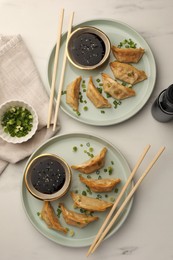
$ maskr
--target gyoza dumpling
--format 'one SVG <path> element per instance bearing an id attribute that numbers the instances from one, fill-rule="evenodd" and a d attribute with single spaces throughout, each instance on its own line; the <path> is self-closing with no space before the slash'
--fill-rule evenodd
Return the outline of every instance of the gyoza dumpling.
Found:
<path id="1" fill-rule="evenodd" d="M 79 101 L 79 97 L 80 87 L 81 79 L 83 78 L 79 77 L 77 78 L 71 83 L 67 86 L 66 93 L 66 103 L 70 105 L 73 109 L 73 110 L 78 111 Z"/>
<path id="2" fill-rule="evenodd" d="M 103 167 L 105 163 L 105 158 L 107 150 L 105 146 L 101 151 L 100 154 L 99 154 L 95 156 L 89 160 L 81 164 L 77 165 L 72 165 L 71 168 L 79 171 L 83 173 L 88 174 L 96 171 Z"/>
<path id="3" fill-rule="evenodd" d="M 43 220 L 44 220 L 48 227 L 48 228 L 53 229 L 57 231 L 61 231 L 62 232 L 67 233 L 67 229 L 61 226 L 61 224 L 59 222 L 58 218 L 57 218 L 53 208 L 50 203 L 51 202 L 45 201 L 44 200 L 44 204 L 40 215 Z"/>
<path id="4" fill-rule="evenodd" d="M 124 99 L 129 97 L 137 95 L 136 94 L 136 93 L 132 88 L 126 87 L 119 83 L 115 80 L 114 80 L 108 75 L 104 73 L 100 74 L 102 75 L 103 88 L 105 92 L 109 94 L 114 98 L 120 100 L 120 99 Z"/>
<path id="5" fill-rule="evenodd" d="M 85 209 L 91 211 L 104 211 L 108 208 L 113 206 L 113 203 L 108 202 L 103 200 L 90 197 L 74 193 L 73 191 L 71 194 L 74 204 L 76 207 Z"/>
<path id="6" fill-rule="evenodd" d="M 141 70 L 139 70 L 133 66 L 129 64 L 121 63 L 117 61 L 115 61 L 110 63 L 110 66 L 115 77 L 116 78 L 128 83 L 132 84 L 133 85 L 137 83 L 146 79 L 147 79 L 147 76 L 145 72 Z"/>
<path id="7" fill-rule="evenodd" d="M 118 183 L 120 183 L 121 180 L 119 179 L 111 179 L 107 178 L 103 179 L 87 179 L 80 175 L 79 177 L 81 182 L 85 184 L 94 192 L 108 192 L 112 190 Z"/>
<path id="8" fill-rule="evenodd" d="M 102 95 L 94 85 L 92 79 L 92 77 L 90 77 L 88 84 L 87 90 L 86 93 L 87 96 L 94 105 L 95 107 L 100 108 L 110 108 L 111 106 L 111 105 L 106 98 L 105 99 Z"/>
<path id="9" fill-rule="evenodd" d="M 62 203 L 59 204 L 62 211 L 62 214 L 64 219 L 67 224 L 81 228 L 85 227 L 87 225 L 92 222 L 99 219 L 98 218 L 97 216 L 90 216 L 85 214 L 77 213 L 73 211 L 69 210 L 66 209 Z"/>
<path id="10" fill-rule="evenodd" d="M 130 63 L 130 62 L 134 63 L 138 63 L 138 62 L 141 58 L 143 55 L 145 51 L 144 49 L 140 48 L 119 48 L 115 46 L 111 46 L 112 52 L 114 56 L 119 62 L 123 62 Z"/>

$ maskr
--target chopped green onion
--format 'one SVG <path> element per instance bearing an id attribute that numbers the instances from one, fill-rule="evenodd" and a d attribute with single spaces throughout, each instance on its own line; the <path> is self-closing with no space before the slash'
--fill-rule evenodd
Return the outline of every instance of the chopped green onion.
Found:
<path id="1" fill-rule="evenodd" d="M 110 197 L 109 199 L 112 203 L 113 201 L 114 203 L 115 199 L 114 197 Z"/>
<path id="2" fill-rule="evenodd" d="M 57 216 L 59 219 L 62 212 L 61 208 L 59 207 L 57 210 Z"/>
<path id="3" fill-rule="evenodd" d="M 83 110 L 86 111 L 88 110 L 88 107 L 86 106 L 84 106 Z"/>
<path id="4" fill-rule="evenodd" d="M 93 152 L 94 149 L 91 147 L 89 148 L 89 152 Z"/>
<path id="5" fill-rule="evenodd" d="M 98 87 L 97 89 L 100 93 L 101 95 L 102 93 L 102 88 Z"/>
<path id="6" fill-rule="evenodd" d="M 74 230 L 69 230 L 69 234 L 71 237 L 75 235 L 75 234 Z"/>
<path id="7" fill-rule="evenodd" d="M 108 168 L 109 175 L 111 175 L 113 171 L 113 168 L 111 166 L 109 167 Z"/>
<path id="8" fill-rule="evenodd" d="M 61 91 L 61 95 L 65 95 L 67 92 L 68 91 Z"/>
<path id="9" fill-rule="evenodd" d="M 79 149 L 75 146 L 73 148 L 74 153 L 75 152 Z"/>
<path id="10" fill-rule="evenodd" d="M 97 194 L 96 198 L 99 199 L 103 198 L 102 197 L 102 195 L 98 194 Z"/>
<path id="11" fill-rule="evenodd" d="M 31 113 L 28 109 L 23 107 L 16 106 L 8 109 L 4 114 L 2 118 L 1 124 L 5 132 L 9 134 L 10 136 L 15 137 L 19 137 L 19 138 L 27 135 L 31 130 L 33 126 L 33 117 Z"/>
<path id="12" fill-rule="evenodd" d="M 88 196 L 87 195 L 86 191 L 82 191 L 82 195 L 84 196 Z"/>
<path id="13" fill-rule="evenodd" d="M 109 98 L 112 96 L 108 93 L 106 93 L 106 97 Z"/>
<path id="14" fill-rule="evenodd" d="M 132 41 L 132 39 L 127 40 L 126 38 L 124 41 L 123 39 L 123 41 L 119 43 L 118 48 L 123 48 L 121 47 L 130 48 L 136 48 L 136 46 L 137 44 Z"/>

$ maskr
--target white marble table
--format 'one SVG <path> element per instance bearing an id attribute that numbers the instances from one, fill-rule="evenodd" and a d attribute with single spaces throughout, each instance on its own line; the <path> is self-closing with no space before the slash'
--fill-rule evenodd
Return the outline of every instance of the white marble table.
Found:
<path id="1" fill-rule="evenodd" d="M 129 163 L 130 167 L 133 167 L 139 155 L 145 146 L 150 143 L 152 148 L 146 162 L 156 153 L 160 146 L 164 145 L 166 150 L 151 172 L 135 195 L 133 207 L 127 220 L 117 233 L 107 240 L 103 244 L 90 259 L 129 259 L 138 260 L 155 259 L 160 260 L 173 259 L 173 211 L 172 200 L 173 196 L 172 179 L 172 157 L 173 151 L 172 130 L 173 122 L 163 124 L 153 120 L 151 113 L 151 105 L 160 91 L 172 84 L 173 78 L 172 74 L 173 56 L 171 49 L 173 42 L 173 18 L 172 14 L 173 8 L 173 0 L 147 0 L 141 1 L 129 0 L 85 1 L 74 0 L 72 1 L 64 0 L 62 4 L 65 9 L 65 23 L 64 30 L 66 30 L 69 16 L 73 9 L 75 13 L 75 24 L 86 20 L 98 18 L 109 18 L 118 20 L 128 24 L 141 34 L 149 44 L 154 54 L 157 66 L 157 79 L 154 91 L 146 105 L 137 115 L 121 124 L 107 127 L 98 127 L 86 125 L 74 120 L 60 110 L 61 134 L 66 133 L 73 132 L 91 132 L 108 139 L 123 153 Z M 26 216 L 21 203 L 21 186 L 23 170 L 26 160 L 15 165 L 9 165 L 0 177 L 0 260 L 15 260 L 66 259 L 85 260 L 87 248 L 70 248 L 61 246 L 50 241 L 39 233 L 31 224 Z M 27 44 L 40 73 L 45 86 L 48 86 L 47 73 L 47 65 L 50 52 L 56 40 L 57 24 L 57 13 L 62 6 L 60 1 L 48 0 L 0 0 L 0 34 L 21 34 Z"/>

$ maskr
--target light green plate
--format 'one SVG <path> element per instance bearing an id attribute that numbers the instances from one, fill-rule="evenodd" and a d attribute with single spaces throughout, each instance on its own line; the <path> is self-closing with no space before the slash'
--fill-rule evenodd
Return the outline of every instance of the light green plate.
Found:
<path id="1" fill-rule="evenodd" d="M 75 112 L 66 104 L 66 99 L 65 95 L 62 95 L 61 100 L 61 107 L 63 111 L 76 120 L 87 124 L 94 125 L 102 126 L 109 125 L 113 125 L 124 121 L 134 116 L 137 112 L 141 110 L 148 100 L 153 90 L 155 84 L 156 76 L 156 67 L 154 58 L 151 50 L 149 46 L 142 36 L 135 31 L 134 29 L 127 25 L 118 21 L 110 20 L 90 20 L 92 21 L 87 21 L 76 26 L 73 29 L 83 26 L 92 26 L 96 27 L 100 29 L 107 34 L 110 39 L 112 45 L 118 45 L 120 41 L 131 38 L 135 42 L 137 43 L 137 47 L 141 47 L 145 49 L 145 54 L 139 62 L 140 63 L 133 65 L 145 71 L 148 77 L 148 79 L 141 82 L 137 84 L 133 87 L 136 92 L 136 96 L 128 99 L 123 100 L 120 106 L 115 109 L 113 105 L 111 109 L 98 109 L 90 102 L 83 91 L 82 94 L 84 100 L 87 100 L 87 104 L 80 103 L 79 110 L 81 114 L 80 116 L 77 116 Z M 109 64 L 107 64 L 103 67 L 94 71 L 85 71 L 75 68 L 67 61 L 63 90 L 64 91 L 69 83 L 73 81 L 76 77 L 81 76 L 83 80 L 87 83 L 90 75 L 92 76 L 95 84 L 97 87 L 99 85 L 96 80 L 101 78 L 100 72 L 104 72 L 108 74 L 113 77 L 112 71 L 109 67 Z M 66 41 L 66 34 L 64 34 L 62 38 L 62 43 L 61 43 L 56 86 L 56 92 L 57 94 L 58 84 L 60 78 L 65 45 Z M 51 82 L 54 58 L 55 51 L 55 47 L 54 47 L 50 56 L 48 67 L 48 79 L 51 87 Z M 115 60 L 112 53 L 108 62 Z M 84 106 L 88 106 L 88 111 L 83 110 Z M 109 98 L 110 103 L 113 103 L 114 99 L 113 98 Z M 106 113 L 101 113 L 102 110 Z"/>
<path id="2" fill-rule="evenodd" d="M 118 190 L 107 193 L 108 197 L 105 197 L 105 193 L 102 193 L 102 199 L 110 201 L 110 199 L 115 198 L 118 196 L 120 190 L 126 181 L 130 173 L 130 169 L 127 162 L 118 149 L 114 147 L 108 142 L 102 138 L 96 137 L 92 135 L 88 134 L 73 133 L 54 137 L 45 143 L 35 151 L 29 159 L 27 165 L 31 159 L 40 154 L 47 152 L 56 154 L 64 158 L 69 165 L 81 163 L 89 159 L 89 156 L 84 151 L 89 151 L 90 146 L 94 149 L 93 154 L 95 155 L 99 153 L 103 147 L 107 147 L 108 151 L 106 157 L 105 167 L 101 169 L 99 174 L 98 173 L 92 173 L 92 177 L 97 179 L 100 174 L 104 178 L 120 178 L 122 182 L 116 186 Z M 46 237 L 55 242 L 62 245 L 72 247 L 81 247 L 90 245 L 102 224 L 109 211 L 98 213 L 96 212 L 93 214 L 99 216 L 99 220 L 89 224 L 89 225 L 82 229 L 67 225 L 61 215 L 59 220 L 64 227 L 67 227 L 75 233 L 72 238 L 69 234 L 65 235 L 56 231 L 49 229 L 46 225 L 40 218 L 40 217 L 36 214 L 42 210 L 43 202 L 32 196 L 27 190 L 23 179 L 22 188 L 22 199 L 25 211 L 29 219 L 36 229 Z M 86 186 L 79 181 L 79 172 L 73 170 L 72 183 L 70 190 L 65 197 L 57 201 L 51 202 L 56 212 L 59 202 L 63 202 L 68 209 L 80 212 L 79 209 L 74 209 L 72 199 L 69 192 L 78 190 L 79 194 L 86 190 Z M 112 236 L 122 225 L 126 219 L 130 211 L 132 204 L 132 199 L 122 213 L 107 236 L 108 237 Z M 113 171 L 111 175 L 103 170 L 112 165 Z M 124 200 L 129 191 L 128 189 L 121 200 Z M 98 193 L 87 194 L 90 196 L 96 197 Z M 72 151 L 74 146 L 78 148 L 76 152 Z"/>

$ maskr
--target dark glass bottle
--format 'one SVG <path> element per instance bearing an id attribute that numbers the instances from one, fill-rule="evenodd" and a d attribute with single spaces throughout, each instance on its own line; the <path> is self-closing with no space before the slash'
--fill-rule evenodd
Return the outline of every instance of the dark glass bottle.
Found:
<path id="1" fill-rule="evenodd" d="M 161 92 L 158 97 L 155 101 L 152 106 L 151 113 L 152 111 L 152 116 L 158 121 L 163 122 L 167 122 L 173 119 L 173 84 L 166 89 Z"/>

